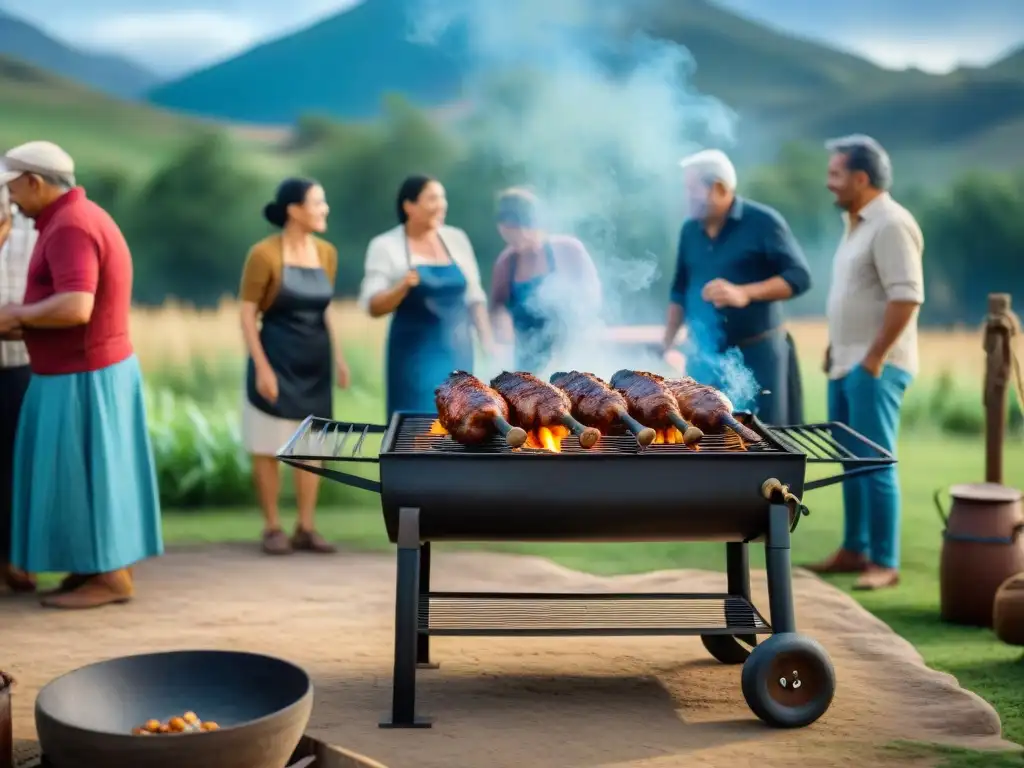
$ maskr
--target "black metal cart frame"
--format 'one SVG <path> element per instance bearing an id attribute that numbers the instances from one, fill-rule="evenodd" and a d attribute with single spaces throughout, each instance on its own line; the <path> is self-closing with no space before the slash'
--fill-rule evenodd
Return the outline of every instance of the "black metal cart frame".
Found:
<path id="1" fill-rule="evenodd" d="M 830 423 L 768 428 L 747 416 L 765 437 L 767 450 L 787 458 L 788 464 L 772 463 L 772 471 L 786 476 L 759 479 L 761 504 L 752 504 L 748 493 L 742 497 L 758 521 L 734 523 L 745 535 L 707 530 L 713 540 L 725 540 L 727 585 L 724 593 L 704 594 L 682 593 L 526 593 L 440 592 L 431 590 L 431 540 L 497 540 L 485 532 L 470 531 L 454 536 L 425 519 L 414 488 L 399 488 L 383 500 L 389 537 L 397 546 L 393 696 L 390 715 L 380 726 L 398 728 L 430 727 L 431 722 L 416 713 L 416 669 L 437 668 L 430 655 L 430 636 L 700 636 L 709 652 L 722 663 L 744 664 L 743 692 L 753 711 L 772 726 L 803 726 L 815 720 L 829 707 L 835 684 L 828 656 L 814 641 L 797 634 L 791 576 L 791 534 L 806 510 L 799 494 L 890 466 L 896 461 L 888 452 L 842 424 Z M 308 463 L 333 461 L 373 464 L 379 457 L 363 454 L 367 436 L 384 433 L 380 458 L 404 448 L 401 422 L 416 419 L 426 423 L 432 414 L 396 414 L 388 427 L 307 419 L 277 457 L 284 462 L 364 490 L 386 494 L 390 474 L 382 462 L 380 481 Z M 749 543 L 764 542 L 770 624 L 751 601 Z M 778 658 L 787 660 L 810 657 L 803 679 L 815 678 L 821 690 L 809 699 L 796 695 L 802 683 L 798 670 L 779 672 Z M 804 464 L 842 463 L 844 473 L 804 482 Z M 760 654 L 758 665 L 750 665 L 762 635 L 789 642 L 776 652 Z M 595 455 L 578 451 L 570 455 L 547 457 L 554 461 L 591 461 Z M 418 476 L 426 496 L 436 484 L 429 473 Z M 683 446 L 658 446 L 678 462 Z M 683 536 L 661 535 L 657 539 L 704 540 L 700 533 Z M 870 456 L 857 455 L 842 443 L 862 445 Z M 550 532 L 539 540 L 582 540 Z M 768 684 L 784 687 L 782 699 L 764 690 Z M 608 531 L 596 540 L 616 540 L 615 531 Z M 491 459 L 502 451 L 494 450 L 483 455 Z M 744 478 L 760 477 L 749 470 Z M 744 461 L 744 466 L 756 467 L 756 462 Z"/>

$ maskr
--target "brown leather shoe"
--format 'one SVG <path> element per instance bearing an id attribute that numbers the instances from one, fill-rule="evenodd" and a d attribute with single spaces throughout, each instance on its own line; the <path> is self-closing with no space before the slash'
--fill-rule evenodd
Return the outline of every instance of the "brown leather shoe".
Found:
<path id="1" fill-rule="evenodd" d="M 262 538 L 262 549 L 264 553 L 272 555 L 284 555 L 292 553 L 292 546 L 287 535 L 280 529 L 268 530 L 264 532 Z"/>
<path id="2" fill-rule="evenodd" d="M 89 578 L 78 588 L 71 591 L 45 597 L 40 601 L 46 607 L 70 610 L 81 610 L 128 602 L 132 599 L 134 591 L 131 575 L 127 568 L 116 571 L 96 575 Z"/>
<path id="3" fill-rule="evenodd" d="M 0 570 L 2 571 L 3 581 L 11 592 L 18 593 L 30 593 L 35 591 L 37 587 L 35 579 L 32 575 L 10 564 L 5 564 Z"/>
<path id="4" fill-rule="evenodd" d="M 864 591 L 876 590 L 896 587 L 899 583 L 900 579 L 898 570 L 890 568 L 885 568 L 873 564 L 857 579 L 852 589 Z"/>
<path id="5" fill-rule="evenodd" d="M 336 547 L 327 542 L 316 530 L 304 530 L 298 527 L 292 537 L 291 544 L 295 550 L 326 554 L 333 553 L 337 551 Z"/>
<path id="6" fill-rule="evenodd" d="M 820 574 L 838 574 L 861 573 L 867 569 L 869 564 L 867 559 L 864 555 L 851 552 L 841 548 L 824 560 L 820 562 L 803 566 L 808 570 Z"/>
<path id="7" fill-rule="evenodd" d="M 68 574 L 60 583 L 57 587 L 42 593 L 42 597 L 48 597 L 73 591 L 82 586 L 98 574 Z M 130 574 L 132 569 L 128 569 Z"/>

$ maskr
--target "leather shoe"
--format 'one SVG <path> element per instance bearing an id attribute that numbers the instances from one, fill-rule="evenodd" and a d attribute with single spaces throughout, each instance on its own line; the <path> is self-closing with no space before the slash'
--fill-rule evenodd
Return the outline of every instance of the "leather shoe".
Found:
<path id="1" fill-rule="evenodd" d="M 9 564 L 0 566 L 0 574 L 2 574 L 3 580 L 9 590 L 15 593 L 30 593 L 36 591 L 36 582 L 34 577 L 30 574 Z"/>
<path id="2" fill-rule="evenodd" d="M 899 571 L 891 568 L 886 568 L 872 564 L 857 580 L 853 586 L 853 590 L 870 591 L 889 588 L 897 586 L 900 580 Z"/>
<path id="3" fill-rule="evenodd" d="M 808 570 L 820 574 L 839 574 L 862 573 L 868 568 L 869 562 L 864 555 L 852 552 L 841 548 L 824 560 L 820 562 L 804 566 Z"/>
<path id="4" fill-rule="evenodd" d="M 134 591 L 131 573 L 127 568 L 116 571 L 94 575 L 74 590 L 51 595 L 43 598 L 40 602 L 47 607 L 69 610 L 79 610 L 96 608 L 112 604 L 126 603 L 132 599 Z"/>

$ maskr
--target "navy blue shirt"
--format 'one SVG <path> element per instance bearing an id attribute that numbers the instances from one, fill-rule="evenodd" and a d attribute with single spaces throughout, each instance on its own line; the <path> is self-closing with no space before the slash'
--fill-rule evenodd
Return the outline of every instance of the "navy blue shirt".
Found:
<path id="1" fill-rule="evenodd" d="M 807 291 L 811 284 L 810 272 L 803 252 L 782 216 L 772 208 L 737 196 L 719 234 L 713 239 L 707 235 L 702 221 L 691 219 L 684 222 L 679 239 L 676 271 L 670 295 L 671 301 L 681 306 L 692 337 L 701 348 L 722 350 L 781 326 L 783 318 L 782 301 L 752 302 L 746 307 L 717 309 L 700 296 L 705 284 L 714 279 L 721 278 L 738 285 L 760 282 L 777 276 L 782 278 L 791 286 L 794 297 Z"/>

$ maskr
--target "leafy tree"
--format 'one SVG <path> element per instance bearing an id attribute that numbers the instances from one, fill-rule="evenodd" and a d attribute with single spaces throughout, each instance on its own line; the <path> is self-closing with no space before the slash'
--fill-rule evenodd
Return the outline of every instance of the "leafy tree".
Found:
<path id="1" fill-rule="evenodd" d="M 233 155 L 230 144 L 222 134 L 212 133 L 201 137 L 154 175 L 132 206 L 130 236 L 135 252 L 141 256 L 140 274 L 136 294 L 140 301 L 158 303 L 172 297 L 203 306 L 215 305 L 224 295 L 236 292 L 241 267 L 248 249 L 267 229 L 260 224 L 262 204 L 272 193 L 255 176 L 240 168 Z"/>

